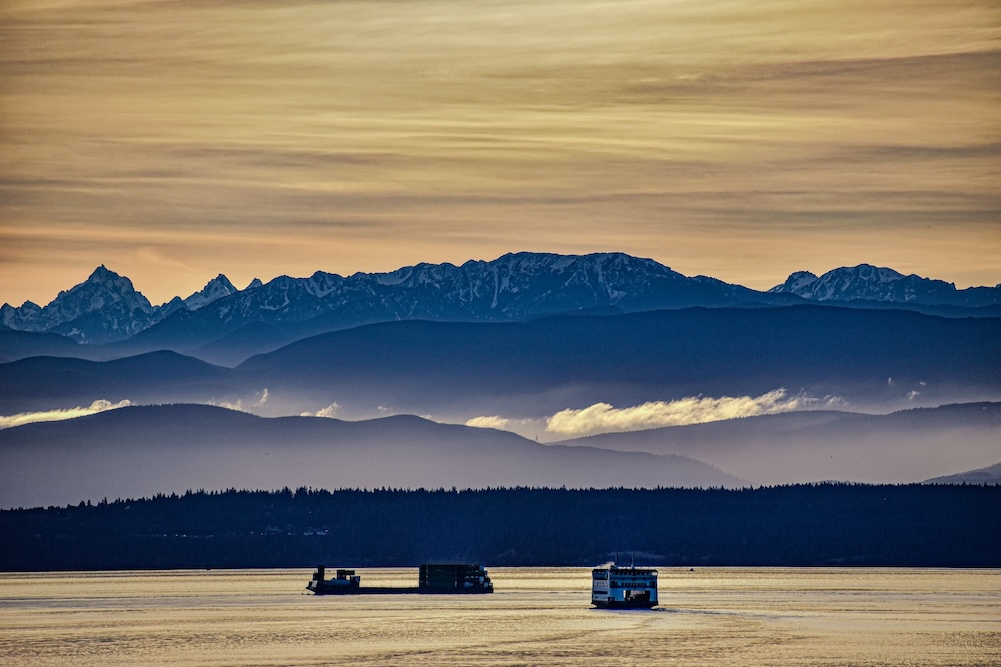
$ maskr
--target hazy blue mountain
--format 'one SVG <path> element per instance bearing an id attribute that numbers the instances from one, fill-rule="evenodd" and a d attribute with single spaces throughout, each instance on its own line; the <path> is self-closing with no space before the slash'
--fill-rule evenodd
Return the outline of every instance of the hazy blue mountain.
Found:
<path id="1" fill-rule="evenodd" d="M 874 415 L 833 411 L 788 413 L 624 433 L 604 434 L 562 442 L 568 445 L 583 445 L 621 451 L 636 451 L 687 456 L 711 463 L 754 483 L 767 485 L 835 480 L 880 483 L 917 483 L 943 471 L 982 466 L 1001 457 L 1001 402 L 950 405 L 904 410 L 884 415 Z"/>
<path id="2" fill-rule="evenodd" d="M 373 324 L 315 336 L 252 358 L 234 369 L 218 368 L 173 354 L 137 356 L 150 371 L 140 376 L 125 370 L 127 359 L 108 363 L 80 362 L 78 372 L 68 360 L 26 360 L 0 365 L 0 414 L 89 404 L 95 400 L 128 400 L 168 401 L 230 400 L 238 394 L 246 402 L 267 388 L 275 415 L 313 411 L 336 402 L 352 417 L 375 415 L 377 406 L 386 406 L 396 413 L 538 417 L 603 401 L 621 407 L 692 396 L 756 396 L 780 388 L 818 398 L 837 395 L 858 405 L 895 406 L 918 399 L 923 402 L 997 400 L 1001 391 L 1001 319 L 986 318 L 949 319 L 896 310 L 865 310 L 819 306 L 771 308 L 699 308 L 602 316 L 561 316 L 521 322 L 491 323 L 408 321 Z M 209 377 L 187 380 L 187 368 L 203 369 Z"/>
<path id="3" fill-rule="evenodd" d="M 358 422 L 312 417 L 265 418 L 207 406 L 169 405 L 124 408 L 66 421 L 30 424 L 0 431 L 0 507 L 65 504 L 87 499 L 138 497 L 195 489 L 311 487 L 320 488 L 406 488 L 530 486 L 573 487 L 741 486 L 743 482 L 706 464 L 683 457 L 605 451 L 600 449 L 543 445 L 508 432 L 434 423 L 417 417 L 401 416 Z"/>
<path id="4" fill-rule="evenodd" d="M 329 403 L 403 406 L 404 410 L 426 413 L 460 405 L 502 411 L 518 403 L 533 416 L 604 401 L 621 407 L 688 396 L 757 396 L 780 387 L 819 398 L 834 395 L 858 401 L 945 400 L 976 400 L 1001 394 L 1001 319 L 943 319 L 912 312 L 798 306 L 778 308 L 699 308 L 597 317 L 555 317 L 517 323 L 452 323 L 417 321 L 376 324 L 312 337 L 246 361 L 235 370 L 252 386 L 268 386 L 274 395 L 318 396 Z"/>
<path id="5" fill-rule="evenodd" d="M 99 362 L 67 357 L 32 357 L 0 365 L 0 416 L 89 405 L 97 400 L 144 402 L 196 401 L 201 402 L 234 400 L 247 393 L 230 369 L 215 367 L 199 360 L 167 351 L 161 351 L 104 362 Z"/>
<path id="6" fill-rule="evenodd" d="M 959 291 L 953 283 L 925 278 L 912 274 L 906 276 L 891 269 L 862 264 L 854 267 L 843 267 L 832 270 L 819 277 L 808 271 L 794 272 L 783 284 L 772 288 L 768 292 L 793 294 L 814 301 L 856 302 L 861 301 L 887 302 L 897 304 L 941 305 L 971 308 L 1001 305 L 1001 285 L 993 288 L 985 287 L 973 287 Z"/>
<path id="7" fill-rule="evenodd" d="M 40 333 L 16 330 L 0 325 L 0 363 L 5 363 L 28 357 L 44 355 L 77 356 L 83 346 L 70 338 L 52 333 Z"/>
<path id="8" fill-rule="evenodd" d="M 296 340 L 297 336 L 273 325 L 255 321 L 250 323 L 231 333 L 189 351 L 190 355 L 217 365 L 233 367 L 257 354 L 275 350 Z"/>
<path id="9" fill-rule="evenodd" d="M 1001 485 L 1001 462 L 987 467 L 955 474 L 940 476 L 925 481 L 929 484 L 954 484 Z"/>

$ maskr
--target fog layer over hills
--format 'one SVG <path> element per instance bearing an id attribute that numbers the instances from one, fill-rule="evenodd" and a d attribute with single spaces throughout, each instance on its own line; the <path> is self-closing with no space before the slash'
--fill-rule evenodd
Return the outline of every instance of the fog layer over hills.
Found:
<path id="1" fill-rule="evenodd" d="M 359 422 L 311 417 L 265 418 L 209 406 L 175 405 L 122 408 L 66 421 L 30 424 L 0 431 L 0 508 L 74 503 L 84 499 L 139 497 L 195 489 L 311 487 L 318 488 L 478 488 L 508 486 L 589 487 L 740 486 L 747 483 L 705 464 L 679 456 L 614 452 L 584 447 L 545 446 L 508 432 L 435 423 L 407 415 Z"/>
<path id="2" fill-rule="evenodd" d="M 997 463 L 1001 456 L 1001 403 L 979 403 L 906 410 L 886 415 L 871 415 L 829 411 L 797 412 L 633 432 L 600 435 L 561 442 L 568 445 L 583 445 L 621 451 L 639 451 L 695 457 L 757 484 L 770 485 L 834 480 L 876 483 L 904 483 L 922 481 L 948 470 L 956 473 Z"/>

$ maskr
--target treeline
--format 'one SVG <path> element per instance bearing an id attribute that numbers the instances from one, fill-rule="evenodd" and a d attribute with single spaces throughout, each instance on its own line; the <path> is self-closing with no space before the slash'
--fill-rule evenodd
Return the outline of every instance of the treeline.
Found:
<path id="1" fill-rule="evenodd" d="M 583 490 L 525 488 L 474 490 L 309 490 L 198 492 L 73 506 L 0 511 L 0 571 L 136 569 L 348 566 L 410 566 L 437 561 L 479 562 L 491 566 L 593 565 L 607 560 L 614 554 L 636 553 L 637 563 L 680 566 L 713 565 L 810 566 L 827 565 L 1001 567 L 1001 486 L 819 484 L 736 490 L 711 489 Z"/>

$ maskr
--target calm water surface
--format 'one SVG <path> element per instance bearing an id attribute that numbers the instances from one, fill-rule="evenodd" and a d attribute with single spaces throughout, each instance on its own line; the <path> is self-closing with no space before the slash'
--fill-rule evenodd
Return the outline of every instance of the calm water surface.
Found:
<path id="1" fill-rule="evenodd" d="M 311 570 L 159 571 L 155 572 L 0 574 L 0 665 L 195 665 L 236 667 L 284 665 L 867 665 L 1001 665 L 1001 570 L 699 568 L 661 568 L 660 607 L 651 611 L 601 611 L 590 608 L 588 568 L 490 568 L 497 593 L 483 596 L 426 596 L 420 595 L 317 597 L 300 595 Z M 359 570 L 364 585 L 415 585 L 417 568 Z"/>

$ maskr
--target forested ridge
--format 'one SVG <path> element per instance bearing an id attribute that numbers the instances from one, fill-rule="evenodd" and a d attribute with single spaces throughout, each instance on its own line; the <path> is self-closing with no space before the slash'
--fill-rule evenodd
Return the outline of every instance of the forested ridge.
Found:
<path id="1" fill-rule="evenodd" d="M 7 571 L 133 569 L 346 566 L 414 566 L 422 562 L 465 561 L 495 566 L 591 565 L 608 560 L 614 554 L 636 553 L 637 563 L 660 565 L 713 565 L 812 566 L 827 565 L 1001 567 L 1001 486 L 935 485 L 866 485 L 829 483 L 736 490 L 710 489 L 599 489 L 583 490 L 527 488 L 472 490 L 299 490 L 199 492 L 60 507 L 0 511 L 0 569 Z"/>

